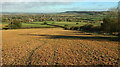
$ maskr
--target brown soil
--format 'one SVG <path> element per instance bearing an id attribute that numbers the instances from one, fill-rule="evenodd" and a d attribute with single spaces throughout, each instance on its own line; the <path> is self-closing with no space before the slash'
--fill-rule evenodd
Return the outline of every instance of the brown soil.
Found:
<path id="1" fill-rule="evenodd" d="M 42 28 L 40 29 L 27 29 L 9 30 L 3 30 L 2 33 L 2 64 L 7 64 L 7 65 L 11 64 L 18 65 L 24 65 L 28 64 L 35 65 L 51 65 L 56 64 L 75 65 L 89 65 L 98 64 L 113 65 L 117 65 L 118 63 L 117 59 L 118 60 L 119 59 L 118 54 L 119 53 L 118 48 L 118 42 L 116 41 L 111 40 L 115 38 L 116 37 L 112 37 L 100 35 L 94 35 L 87 33 L 80 32 L 76 31 L 64 30 L 61 28 Z"/>

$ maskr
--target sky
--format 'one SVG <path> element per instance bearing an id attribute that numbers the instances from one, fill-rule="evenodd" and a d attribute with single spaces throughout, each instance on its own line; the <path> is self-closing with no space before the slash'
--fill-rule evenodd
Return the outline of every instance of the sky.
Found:
<path id="1" fill-rule="evenodd" d="M 0 2 L 119 2 L 120 0 L 0 0 Z"/>
<path id="2" fill-rule="evenodd" d="M 98 0 L 99 1 L 91 0 L 92 1 L 86 0 L 87 1 L 83 0 L 85 1 L 81 0 L 77 1 L 77 0 L 76 1 L 70 0 L 71 1 L 65 0 L 69 2 L 64 2 L 64 0 L 60 0 L 56 2 L 53 0 L 51 2 L 47 2 L 47 0 L 43 1 L 45 2 L 40 2 L 40 0 L 33 0 L 35 1 L 31 0 L 27 1 L 23 0 L 25 1 L 21 0 L 16 1 L 14 0 L 5 0 L 3 1 L 1 2 L 3 3 L 0 3 L 2 7 L 2 11 L 1 9 L 0 12 L 18 12 L 22 13 L 20 12 L 27 13 L 56 13 L 68 11 L 106 11 L 111 8 L 117 7 L 118 5 L 118 0 L 108 0 L 110 1 L 105 0 L 107 1 L 103 0 L 105 1 L 101 0 L 102 1 Z"/>

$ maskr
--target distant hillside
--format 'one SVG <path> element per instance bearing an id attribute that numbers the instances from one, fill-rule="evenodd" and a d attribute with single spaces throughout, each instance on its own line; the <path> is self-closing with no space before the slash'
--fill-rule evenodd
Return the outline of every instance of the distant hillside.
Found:
<path id="1" fill-rule="evenodd" d="M 81 14 L 87 14 L 91 15 L 100 14 L 105 14 L 109 11 L 65 11 L 67 12 L 54 13 L 29 13 L 17 12 L 0 12 L 0 14 L 7 15 L 11 14 L 9 15 L 13 14 L 11 15 L 15 14 L 19 14 L 17 15 L 22 14 L 38 14 L 36 15 L 41 14 L 74 14 L 72 13 Z"/>
<path id="2" fill-rule="evenodd" d="M 67 11 L 62 13 L 73 13 L 86 14 L 92 14 L 90 15 L 95 14 L 104 14 L 109 11 Z"/>

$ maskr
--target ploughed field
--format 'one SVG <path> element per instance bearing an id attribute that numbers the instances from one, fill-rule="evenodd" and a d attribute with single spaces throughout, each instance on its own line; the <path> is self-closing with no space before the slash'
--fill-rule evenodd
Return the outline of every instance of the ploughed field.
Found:
<path id="1" fill-rule="evenodd" d="M 78 31 L 66 30 L 61 29 L 63 28 L 42 28 L 40 29 L 25 29 L 7 30 L 3 30 L 2 33 L 2 64 L 7 64 L 7 65 L 11 64 L 18 65 L 24 65 L 28 64 L 35 65 L 52 65 L 57 64 L 64 65 L 62 64 L 69 65 L 91 65 L 95 64 L 104 65 L 114 65 L 118 64 L 119 57 L 118 56 L 119 51 L 118 50 L 118 42 L 116 41 L 111 40 L 115 38 L 115 37 L 100 35 L 96 34 L 92 34 Z"/>

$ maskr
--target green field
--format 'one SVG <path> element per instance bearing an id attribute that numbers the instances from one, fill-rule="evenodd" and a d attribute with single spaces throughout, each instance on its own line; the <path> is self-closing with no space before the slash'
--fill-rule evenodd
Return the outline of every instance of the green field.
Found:
<path id="1" fill-rule="evenodd" d="M 2 23 L 2 25 L 6 25 L 10 23 Z"/>
<path id="2" fill-rule="evenodd" d="M 55 27 L 53 26 L 46 25 L 38 24 L 34 24 L 26 23 L 22 23 L 22 28 L 31 27 L 42 27 L 40 28 L 45 27 Z"/>
<path id="3" fill-rule="evenodd" d="M 47 24 L 57 25 L 62 26 L 68 25 L 69 27 L 73 27 L 71 26 L 76 27 L 82 26 L 86 24 L 91 24 L 95 26 L 100 26 L 100 23 L 93 23 L 95 24 L 91 23 L 81 22 L 56 22 L 48 21 Z M 38 21 L 37 23 L 39 23 Z M 55 24 L 52 24 L 53 23 Z M 77 23 L 79 24 L 76 24 Z"/>
<path id="4" fill-rule="evenodd" d="M 94 23 L 94 24 L 93 23 L 86 23 L 86 22 L 54 22 L 54 21 L 47 21 L 47 24 L 44 24 L 44 22 L 27 22 L 27 23 L 22 23 L 22 28 L 52 28 L 52 27 L 57 27 L 53 25 L 57 25 L 58 26 L 64 27 L 66 24 L 68 27 L 79 27 L 85 25 L 85 24 L 91 24 L 95 26 L 100 26 L 100 23 Z M 4 29 L 5 26 L 8 25 L 9 23 L 2 23 Z M 76 23 L 78 23 L 77 25 Z M 48 25 L 47 25 L 48 24 Z"/>

